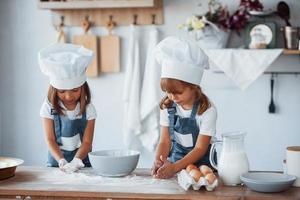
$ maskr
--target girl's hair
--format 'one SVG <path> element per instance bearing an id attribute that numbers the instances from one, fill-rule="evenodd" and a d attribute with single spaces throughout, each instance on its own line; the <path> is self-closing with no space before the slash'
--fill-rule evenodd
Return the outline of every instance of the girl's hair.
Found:
<path id="1" fill-rule="evenodd" d="M 91 95 L 89 87 L 86 81 L 81 87 L 81 95 L 79 100 L 80 102 L 80 112 L 77 114 L 79 115 L 83 114 L 86 110 L 86 106 L 90 103 L 91 99 Z M 59 99 L 57 93 L 58 91 L 59 90 L 50 85 L 48 91 L 48 99 L 50 103 L 51 103 L 53 107 L 59 114 L 64 115 L 63 110 L 63 109 L 59 104 Z"/>
<path id="2" fill-rule="evenodd" d="M 198 108 L 198 112 L 197 112 L 199 115 L 203 113 L 211 106 L 210 102 L 208 98 L 202 91 L 200 86 L 186 82 L 180 80 L 168 78 L 162 78 L 160 83 L 161 87 L 161 89 L 165 92 L 171 93 L 175 94 L 182 93 L 182 89 L 185 87 L 189 87 L 195 92 L 196 100 L 198 100 L 200 101 L 200 105 Z M 161 100 L 160 104 L 160 108 L 163 109 L 168 108 L 173 105 L 173 101 L 166 96 Z"/>

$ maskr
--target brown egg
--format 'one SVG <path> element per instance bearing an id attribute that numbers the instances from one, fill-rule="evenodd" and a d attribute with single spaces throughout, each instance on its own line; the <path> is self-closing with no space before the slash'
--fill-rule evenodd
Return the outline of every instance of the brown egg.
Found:
<path id="1" fill-rule="evenodd" d="M 210 173 L 213 173 L 213 170 L 209 167 L 206 165 L 202 165 L 199 167 L 202 174 L 206 175 Z"/>
<path id="2" fill-rule="evenodd" d="M 203 175 L 198 169 L 192 169 L 189 174 L 197 183 L 199 181 L 200 177 L 204 176 Z"/>
<path id="3" fill-rule="evenodd" d="M 216 176 L 212 173 L 209 173 L 205 175 L 205 179 L 207 180 L 209 184 L 211 184 L 216 180 Z"/>
<path id="4" fill-rule="evenodd" d="M 196 166 L 193 164 L 189 164 L 186 168 L 186 170 L 189 174 L 192 169 L 197 169 L 198 170 L 197 166 Z"/>

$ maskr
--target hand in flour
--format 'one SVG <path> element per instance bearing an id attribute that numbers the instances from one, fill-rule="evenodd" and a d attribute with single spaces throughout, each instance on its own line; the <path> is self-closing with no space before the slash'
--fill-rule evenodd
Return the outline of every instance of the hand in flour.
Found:
<path id="1" fill-rule="evenodd" d="M 58 163 L 59 168 L 62 169 L 68 162 L 63 158 L 59 160 Z"/>
<path id="2" fill-rule="evenodd" d="M 176 174 L 176 171 L 173 163 L 172 163 L 168 160 L 166 159 L 168 158 L 164 158 L 161 156 L 160 158 L 163 163 L 163 164 L 157 171 L 155 177 L 156 178 L 166 179 L 171 178 Z"/>
<path id="3" fill-rule="evenodd" d="M 81 159 L 75 157 L 70 163 L 68 163 L 61 168 L 61 170 L 67 173 L 72 173 L 77 171 L 85 166 L 82 161 Z"/>
<path id="4" fill-rule="evenodd" d="M 158 169 L 163 165 L 162 156 L 161 154 L 160 159 L 155 159 L 155 160 L 151 169 L 151 175 L 155 177 Z"/>

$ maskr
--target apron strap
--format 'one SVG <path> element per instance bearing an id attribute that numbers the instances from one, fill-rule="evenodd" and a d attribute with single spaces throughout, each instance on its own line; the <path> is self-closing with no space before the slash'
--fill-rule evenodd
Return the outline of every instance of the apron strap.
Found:
<path id="1" fill-rule="evenodd" d="M 62 144 L 61 137 L 61 124 L 59 115 L 55 109 L 51 109 L 51 115 L 53 115 L 54 119 L 53 118 L 54 122 L 54 132 L 56 137 L 56 141 L 59 146 L 63 145 Z"/>
<path id="2" fill-rule="evenodd" d="M 85 111 L 82 115 L 82 116 L 81 120 L 83 125 L 81 126 L 83 126 L 83 130 L 85 130 L 87 123 L 86 117 L 86 113 Z M 82 132 L 80 132 L 80 137 L 82 143 L 84 132 L 84 131 Z"/>
<path id="3" fill-rule="evenodd" d="M 176 109 L 176 105 L 174 102 L 171 107 L 170 105 L 169 109 L 168 107 L 167 109 L 169 116 L 169 129 L 170 135 L 172 140 L 175 141 L 174 133 L 175 119 Z"/>
<path id="4" fill-rule="evenodd" d="M 200 104 L 200 101 L 196 101 L 193 105 L 193 106 L 191 114 L 190 118 L 191 116 L 191 118 L 195 118 L 196 114 L 197 114 L 198 108 Z"/>

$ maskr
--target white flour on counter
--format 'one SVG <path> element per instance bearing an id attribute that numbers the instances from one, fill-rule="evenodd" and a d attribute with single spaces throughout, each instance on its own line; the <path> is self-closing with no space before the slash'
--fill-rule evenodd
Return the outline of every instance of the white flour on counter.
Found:
<path id="1" fill-rule="evenodd" d="M 44 181 L 48 181 L 52 183 L 59 184 L 67 184 L 72 185 L 85 184 L 93 184 L 107 186 L 133 187 L 136 186 L 138 187 L 148 185 L 156 186 L 161 185 L 167 185 L 171 188 L 179 186 L 175 178 L 169 179 L 156 179 L 149 175 L 145 175 L 143 174 L 139 175 L 133 172 L 133 173 L 127 176 L 121 177 L 104 177 L 97 174 L 90 169 L 86 170 L 81 170 L 78 172 L 69 174 L 61 171 L 58 169 L 54 169 L 56 170 L 51 170 L 46 173 L 41 174 L 38 178 Z"/>

